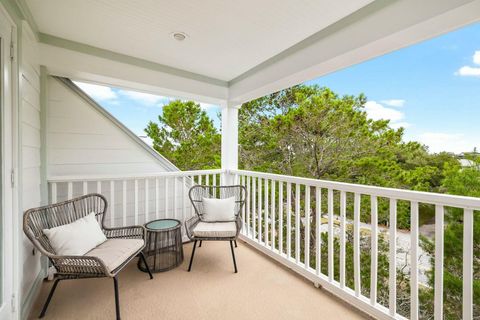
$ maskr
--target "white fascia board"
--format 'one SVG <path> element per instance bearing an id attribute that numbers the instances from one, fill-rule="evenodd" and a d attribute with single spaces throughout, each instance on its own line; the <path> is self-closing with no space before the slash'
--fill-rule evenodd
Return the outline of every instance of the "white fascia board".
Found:
<path id="1" fill-rule="evenodd" d="M 327 74 L 442 34 L 480 20 L 480 1 L 464 0 L 453 1 L 449 0 L 424 0 L 378 1 L 370 5 L 379 9 L 369 13 L 367 7 L 353 14 L 359 17 L 350 17 L 350 21 L 339 21 L 338 25 L 322 31 L 294 47 L 262 64 L 236 79 L 232 80 L 229 87 L 229 104 L 236 105 Z M 362 10 L 367 10 L 367 14 L 362 14 Z"/>
<path id="2" fill-rule="evenodd" d="M 195 101 L 219 105 L 224 104 L 228 96 L 228 87 L 179 76 L 130 64 L 104 58 L 39 42 L 40 58 L 40 65 L 46 66 L 50 75 L 64 77 L 76 80 L 101 84 L 132 90 L 145 92 L 184 99 L 190 99 Z"/>

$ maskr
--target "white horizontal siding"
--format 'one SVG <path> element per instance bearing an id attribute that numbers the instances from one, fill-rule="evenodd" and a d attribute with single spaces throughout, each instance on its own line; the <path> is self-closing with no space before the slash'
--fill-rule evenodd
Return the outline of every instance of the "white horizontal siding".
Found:
<path id="1" fill-rule="evenodd" d="M 40 70 L 37 58 L 38 50 L 36 41 L 27 24 L 24 24 L 22 28 L 22 45 L 20 73 L 20 128 L 21 175 L 21 198 L 22 212 L 30 208 L 42 205 L 41 187 L 42 183 L 41 166 L 41 119 L 40 92 Z M 21 231 L 20 236 L 21 261 L 22 275 L 20 289 L 22 305 L 32 289 L 33 284 L 41 269 L 40 256 L 38 252 L 33 256 L 33 246 L 26 236 Z"/>
<path id="2" fill-rule="evenodd" d="M 107 117 L 102 114 L 94 107 L 71 90 L 54 78 L 50 77 L 48 81 L 47 141 L 47 164 L 49 176 L 80 175 L 111 174 L 132 174 L 151 173 L 168 171 L 163 165 Z"/>

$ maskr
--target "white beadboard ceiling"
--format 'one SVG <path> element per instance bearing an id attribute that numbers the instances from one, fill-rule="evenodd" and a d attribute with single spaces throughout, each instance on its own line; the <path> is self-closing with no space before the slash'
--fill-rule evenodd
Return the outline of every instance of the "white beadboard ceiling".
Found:
<path id="1" fill-rule="evenodd" d="M 26 1 L 40 32 L 135 57 L 225 81 L 229 81 L 368 4 L 374 0 L 304 0 L 300 1 L 286 0 L 110 0 L 28 0 Z M 189 37 L 183 43 L 172 39 L 171 32 L 180 31 L 187 33 Z"/>

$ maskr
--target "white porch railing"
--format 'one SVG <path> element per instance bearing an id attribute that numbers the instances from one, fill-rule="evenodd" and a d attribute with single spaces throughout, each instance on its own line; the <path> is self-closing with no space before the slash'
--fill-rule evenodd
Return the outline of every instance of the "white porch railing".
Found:
<path id="1" fill-rule="evenodd" d="M 194 184 L 220 185 L 223 179 L 222 170 L 203 170 L 195 171 L 162 172 L 158 174 L 138 175 L 81 176 L 49 177 L 50 202 L 54 203 L 90 193 L 100 193 L 108 199 L 108 209 L 105 219 L 106 224 L 112 227 L 142 224 L 155 219 L 166 218 L 175 218 L 183 222 L 194 214 L 188 196 L 188 190 Z"/>
<path id="2" fill-rule="evenodd" d="M 473 309 L 473 216 L 475 210 L 480 210 L 480 198 L 475 198 L 368 186 L 238 170 L 234 170 L 235 180 L 246 187 L 250 196 L 242 214 L 245 226 L 242 230 L 242 237 L 246 242 L 364 311 L 380 319 L 399 319 L 403 318 L 397 311 L 397 207 L 399 202 L 409 205 L 411 226 L 410 239 L 410 319 L 419 319 L 419 205 L 430 205 L 435 210 L 435 255 L 434 319 L 443 319 L 443 287 L 444 215 L 445 207 L 463 208 L 464 222 L 463 249 L 463 319 L 472 319 Z M 378 210 L 380 201 L 387 202 L 389 211 L 388 242 L 389 273 L 388 286 L 388 306 L 380 305 L 377 296 L 377 285 L 379 242 Z M 371 222 L 370 231 L 371 251 L 369 292 L 362 291 L 361 269 L 367 266 L 361 264 L 360 255 L 361 229 L 365 230 L 365 225 L 361 226 L 360 215 L 366 205 L 370 207 Z M 353 232 L 353 288 L 347 287 L 346 268 L 346 232 L 349 227 Z M 321 232 L 326 229 L 327 250 L 323 253 Z M 337 240 L 339 244 L 339 255 L 335 258 L 334 245 Z M 347 223 L 347 215 L 353 211 L 353 223 Z M 325 212 L 327 218 L 322 220 Z"/>
<path id="3" fill-rule="evenodd" d="M 419 206 L 431 205 L 435 212 L 435 252 L 434 319 L 443 319 L 443 291 L 444 207 L 463 208 L 464 221 L 463 250 L 463 319 L 472 319 L 473 309 L 473 212 L 480 209 L 480 198 L 474 198 L 351 184 L 240 170 L 206 170 L 201 171 L 168 172 L 151 175 L 87 177 L 62 177 L 49 179 L 51 203 L 93 192 L 102 193 L 109 201 L 107 225 L 120 226 L 143 223 L 158 218 L 174 218 L 184 221 L 194 214 L 188 198 L 188 190 L 192 184 L 222 185 L 226 174 L 235 182 L 246 186 L 249 195 L 242 214 L 244 225 L 241 236 L 244 241 L 317 284 L 362 310 L 380 319 L 404 319 L 397 311 L 397 208 L 400 202 L 408 204 L 411 224 L 410 241 L 410 319 L 419 319 Z M 388 303 L 381 305 L 377 296 L 379 243 L 384 236 L 378 225 L 379 204 L 387 202 L 389 221 L 387 234 L 389 267 L 388 290 Z M 361 282 L 361 270 L 365 267 L 360 260 L 361 244 L 365 228 L 360 219 L 366 207 L 370 208 L 371 224 L 369 228 L 371 246 L 370 277 L 368 285 Z M 353 231 L 353 287 L 348 287 L 347 260 L 347 231 Z M 326 250 L 321 249 L 324 240 Z M 362 291 L 362 286 L 371 288 Z M 334 252 L 339 245 L 339 252 Z"/>

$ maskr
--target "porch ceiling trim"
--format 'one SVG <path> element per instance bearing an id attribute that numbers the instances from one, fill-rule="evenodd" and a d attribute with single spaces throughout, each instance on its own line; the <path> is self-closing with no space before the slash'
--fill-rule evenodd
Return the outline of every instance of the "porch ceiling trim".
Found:
<path id="1" fill-rule="evenodd" d="M 90 55 L 140 67 L 189 79 L 227 88 L 228 82 L 198 74 L 165 65 L 159 64 L 151 61 L 138 58 L 112 51 L 65 39 L 50 35 L 49 34 L 39 33 L 39 41 L 42 43 Z"/>

